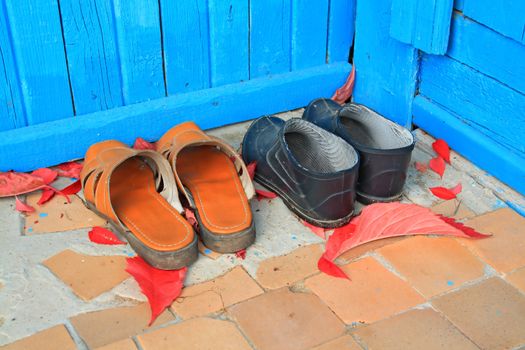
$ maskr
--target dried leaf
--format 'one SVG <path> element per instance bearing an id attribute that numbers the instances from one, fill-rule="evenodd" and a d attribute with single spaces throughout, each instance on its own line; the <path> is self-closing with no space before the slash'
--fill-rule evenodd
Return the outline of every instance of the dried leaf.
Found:
<path id="1" fill-rule="evenodd" d="M 446 141 L 442 139 L 437 139 L 432 145 L 432 147 L 437 154 L 441 157 L 448 163 L 450 164 L 450 149 Z"/>
<path id="2" fill-rule="evenodd" d="M 31 206 L 23 202 L 17 197 L 15 197 L 15 209 L 20 212 L 25 213 L 30 213 L 35 211 L 35 209 Z"/>
<path id="3" fill-rule="evenodd" d="M 137 137 L 134 143 L 133 148 L 139 150 L 156 150 L 156 145 L 145 140 L 143 138 Z"/>
<path id="4" fill-rule="evenodd" d="M 38 205 L 42 205 L 49 201 L 50 200 L 55 196 L 55 190 L 51 188 L 47 188 L 42 191 L 42 194 L 38 202 L 37 203 Z"/>
<path id="5" fill-rule="evenodd" d="M 414 164 L 415 167 L 419 172 L 424 173 L 426 172 L 428 168 L 426 164 L 419 162 L 415 161 Z"/>
<path id="6" fill-rule="evenodd" d="M 46 184 L 42 178 L 31 174 L 12 172 L 6 172 L 4 173 L 0 173 L 0 197 L 7 197 L 14 196 L 31 192 L 44 188 Z"/>
<path id="7" fill-rule="evenodd" d="M 436 156 L 438 157 L 434 158 L 429 161 L 429 167 L 435 172 L 442 178 L 445 171 L 446 165 L 444 160 L 440 156 Z"/>
<path id="8" fill-rule="evenodd" d="M 301 220 L 302 224 L 311 230 L 312 232 L 318 236 L 323 239 L 326 239 L 326 233 L 327 229 L 320 227 L 314 225 L 307 222 L 308 221 Z"/>
<path id="9" fill-rule="evenodd" d="M 127 258 L 127 266 L 126 271 L 132 275 L 140 286 L 142 292 L 147 298 L 149 302 L 152 314 L 149 325 L 151 325 L 155 320 L 180 294 L 183 287 L 183 282 L 187 271 L 187 267 L 177 270 L 162 270 L 154 268 L 148 264 L 140 257 Z"/>
<path id="10" fill-rule="evenodd" d="M 257 196 L 257 200 L 268 199 L 273 199 L 277 197 L 278 196 L 274 193 L 273 192 L 256 189 L 255 191 Z"/>
<path id="11" fill-rule="evenodd" d="M 449 189 L 442 187 L 437 187 L 429 188 L 430 191 L 437 197 L 446 200 L 450 200 L 456 198 L 457 194 L 461 192 L 462 188 L 461 184 L 459 184 L 454 187 Z"/>
<path id="12" fill-rule="evenodd" d="M 242 250 L 236 252 L 235 255 L 238 258 L 242 260 L 244 260 L 246 257 L 246 249 L 242 249 Z"/>
<path id="13" fill-rule="evenodd" d="M 338 103 L 342 105 L 343 104 L 352 96 L 355 82 L 355 65 L 356 64 L 352 65 L 352 69 L 346 81 L 342 87 L 338 88 L 334 94 L 331 99 Z"/>
<path id="14" fill-rule="evenodd" d="M 88 236 L 90 241 L 98 244 L 109 245 L 125 245 L 126 243 L 122 241 L 111 231 L 107 229 L 101 227 L 95 226 L 92 230 L 88 232 Z"/>
<path id="15" fill-rule="evenodd" d="M 75 178 L 79 179 L 83 166 L 82 164 L 75 162 L 71 161 L 73 162 L 68 162 L 58 165 L 58 172 L 59 176 L 66 177 Z"/>
<path id="16" fill-rule="evenodd" d="M 79 179 L 68 186 L 61 190 L 57 191 L 58 192 L 63 195 L 72 195 L 78 193 L 81 189 L 82 187 L 81 182 Z"/>
<path id="17" fill-rule="evenodd" d="M 54 170 L 47 168 L 41 168 L 32 172 L 31 175 L 39 177 L 43 180 L 46 185 L 49 184 L 55 180 L 58 176 L 58 172 Z"/>
<path id="18" fill-rule="evenodd" d="M 250 163 L 246 166 L 247 168 L 247 169 L 250 179 L 254 179 L 255 172 L 257 164 L 257 163 L 258 162 L 254 161 Z"/>
<path id="19" fill-rule="evenodd" d="M 332 262 L 341 254 L 359 245 L 380 239 L 399 236 L 410 235 L 431 234 L 462 237 L 480 238 L 489 237 L 465 226 L 447 221 L 435 214 L 429 209 L 413 204 L 394 202 L 392 203 L 378 203 L 370 205 L 364 208 L 359 216 L 354 218 L 345 228 L 335 230 L 328 240 L 326 246 L 326 250 L 322 257 Z M 319 262 L 318 266 L 323 269 L 322 271 L 340 278 L 340 272 L 334 271 L 333 267 L 325 262 Z"/>

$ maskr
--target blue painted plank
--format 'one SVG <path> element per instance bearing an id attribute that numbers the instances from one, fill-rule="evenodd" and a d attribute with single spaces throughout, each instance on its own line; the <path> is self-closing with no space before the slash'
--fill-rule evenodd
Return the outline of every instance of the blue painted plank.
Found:
<path id="1" fill-rule="evenodd" d="M 226 84 L 249 80 L 249 35 L 248 0 L 209 0 L 210 54 L 211 78 L 211 86 L 214 87 Z"/>
<path id="2" fill-rule="evenodd" d="M 62 15 L 63 27 L 70 77 L 74 99 L 76 114 L 81 115 L 96 111 L 114 108 L 123 105 L 122 84 L 120 69 L 120 61 L 117 48 L 113 9 L 108 1 L 102 0 L 60 0 L 60 6 Z"/>
<path id="3" fill-rule="evenodd" d="M 165 96 L 164 75 L 163 75 L 160 25 L 158 0 L 113 0 L 116 26 L 118 39 L 118 48 L 122 78 L 123 101 L 125 105 Z"/>
<path id="4" fill-rule="evenodd" d="M 507 36 L 519 42 L 525 43 L 525 1 L 521 0 L 493 1 L 495 0 L 464 0 L 464 4 L 463 13 L 474 20 L 483 24 L 506 36 Z"/>
<path id="5" fill-rule="evenodd" d="M 464 5 L 465 0 L 455 0 L 454 3 L 454 9 L 458 10 L 459 11 L 463 11 Z"/>
<path id="6" fill-rule="evenodd" d="M 485 74 L 522 93 L 525 93 L 525 46 L 467 18 L 460 15 L 454 15 L 451 37 L 452 36 L 451 44 L 447 55 Z"/>
<path id="7" fill-rule="evenodd" d="M 453 0 L 393 0 L 392 5 L 390 28 L 390 35 L 400 41 L 411 45 L 425 52 L 435 54 L 443 54 L 447 51 L 453 7 Z"/>
<path id="8" fill-rule="evenodd" d="M 3 2 L 0 0 L 0 131 L 7 130 L 27 125 L 21 94 L 19 79 L 18 78 L 16 64 L 11 42 L 10 31 L 7 15 Z"/>
<path id="9" fill-rule="evenodd" d="M 324 64 L 327 60 L 327 44 L 328 18 L 329 0 L 323 0 L 305 1 L 303 0 L 292 0 L 292 41 L 291 54 L 292 70 L 296 70 Z"/>
<path id="10" fill-rule="evenodd" d="M 356 34 L 354 48 L 354 62 L 356 69 L 356 80 L 354 92 L 355 101 L 366 105 L 399 124 L 410 127 L 412 114 L 411 107 L 416 87 L 416 78 L 418 67 L 417 50 L 410 46 L 392 38 L 389 33 L 391 0 L 375 0 L 373 1 L 357 1 L 356 18 Z"/>
<path id="11" fill-rule="evenodd" d="M 435 137 L 445 139 L 453 149 L 467 158 L 481 168 L 487 171 L 518 191 L 525 196 L 525 157 L 508 149 L 463 121 L 461 117 L 445 109 L 422 96 L 416 96 L 413 109 L 414 115 L 414 123 Z"/>
<path id="12" fill-rule="evenodd" d="M 497 81 L 480 73 L 465 65 L 445 56 L 423 56 L 421 67 L 419 93 L 461 116 L 463 120 L 474 128 L 504 145 L 525 155 L 525 96 L 503 85 Z"/>
<path id="13" fill-rule="evenodd" d="M 68 78 L 66 62 L 61 31 L 59 10 L 57 0 L 41 0 L 37 1 L 4 1 L 4 7 L 9 22 L 13 48 L 27 122 L 30 125 L 69 117 L 73 115 L 73 110 Z"/>
<path id="14" fill-rule="evenodd" d="M 267 75 L 287 72 L 291 70 L 290 57 L 291 38 L 290 34 L 291 4 L 290 0 L 250 0 L 250 78 L 253 78 Z"/>
<path id="15" fill-rule="evenodd" d="M 342 61 L 348 62 L 350 54 L 350 50 L 354 38 L 355 30 L 355 16 L 356 0 L 330 0 L 328 27 L 328 62 L 332 63 Z"/>
<path id="16" fill-rule="evenodd" d="M 160 0 L 163 36 L 164 60 L 168 96 L 177 93 L 194 91 L 210 87 L 210 72 L 208 11 L 206 0 L 183 1 Z"/>
<path id="17" fill-rule="evenodd" d="M 96 142 L 108 139 L 118 139 L 130 145 L 138 135 L 150 141 L 157 139 L 170 128 L 179 123 L 189 120 L 195 121 L 204 129 L 211 128 L 251 119 L 259 116 L 293 109 L 304 106 L 314 98 L 331 96 L 336 89 L 344 83 L 351 69 L 348 63 L 336 63 L 282 74 L 267 78 L 256 79 L 246 82 L 171 96 L 164 98 L 94 113 L 78 118 L 71 118 L 45 124 L 7 131 L 0 133 L 0 171 L 12 170 L 25 171 L 82 157 L 89 146 Z"/>

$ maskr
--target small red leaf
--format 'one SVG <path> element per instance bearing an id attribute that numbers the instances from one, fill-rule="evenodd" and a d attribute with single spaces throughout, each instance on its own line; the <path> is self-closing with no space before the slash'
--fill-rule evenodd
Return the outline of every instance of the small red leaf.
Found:
<path id="1" fill-rule="evenodd" d="M 456 198 L 457 194 L 461 192 L 462 188 L 461 184 L 459 184 L 454 187 L 450 189 L 449 189 L 442 187 L 436 187 L 430 188 L 430 191 L 437 197 L 446 200 L 450 200 Z"/>
<path id="2" fill-rule="evenodd" d="M 257 198 L 259 201 L 263 199 L 273 199 L 277 197 L 278 196 L 274 193 L 273 192 L 256 189 L 255 191 L 257 195 Z"/>
<path id="3" fill-rule="evenodd" d="M 434 158 L 429 161 L 429 167 L 441 177 L 443 177 L 443 173 L 444 175 L 446 165 L 444 159 L 439 156 L 435 158 Z"/>
<path id="4" fill-rule="evenodd" d="M 12 172 L 6 172 L 4 173 L 0 173 L 0 197 L 7 197 L 14 196 L 27 193 L 32 192 L 36 190 L 44 188 L 46 184 L 42 178 L 38 176 L 31 175 L 31 174 Z"/>
<path id="5" fill-rule="evenodd" d="M 441 157 L 448 163 L 450 164 L 450 149 L 448 145 L 445 140 L 441 139 L 437 139 L 432 145 L 432 147 L 437 154 Z"/>
<path id="6" fill-rule="evenodd" d="M 31 175 L 36 176 L 42 179 L 46 185 L 51 183 L 52 182 L 57 178 L 58 174 L 56 171 L 48 168 L 41 168 L 32 172 Z"/>
<path id="7" fill-rule="evenodd" d="M 318 261 L 318 269 L 323 272 L 331 276 L 341 278 L 345 278 L 350 280 L 349 276 L 338 266 L 333 262 L 327 259 L 323 256 L 321 256 L 321 257 Z"/>
<path id="8" fill-rule="evenodd" d="M 114 233 L 104 228 L 96 226 L 92 228 L 92 230 L 88 232 L 88 236 L 90 241 L 98 244 L 109 245 L 125 245 L 126 243 L 121 241 Z"/>
<path id="9" fill-rule="evenodd" d="M 462 185 L 461 183 L 457 183 L 459 184 L 449 190 L 456 195 L 460 193 L 462 190 Z"/>
<path id="10" fill-rule="evenodd" d="M 137 137 L 134 143 L 133 148 L 139 150 L 156 150 L 156 145 L 145 140 L 143 138 Z"/>
<path id="11" fill-rule="evenodd" d="M 185 276 L 187 271 L 187 267 L 177 270 L 163 270 L 157 269 L 149 265 L 140 257 L 127 258 L 127 266 L 126 271 L 133 276 L 139 285 L 143 294 L 147 297 L 150 305 L 152 315 L 149 325 L 151 325 L 155 320 L 181 293 Z"/>
<path id="12" fill-rule="evenodd" d="M 80 178 L 80 174 L 82 170 L 83 166 L 82 164 L 75 162 L 68 162 L 58 165 L 58 174 L 63 177 Z"/>
<path id="13" fill-rule="evenodd" d="M 43 190 L 40 198 L 38 202 L 37 203 L 38 205 L 42 205 L 44 204 L 53 198 L 55 194 L 55 190 L 47 188 Z"/>
<path id="14" fill-rule="evenodd" d="M 244 260 L 246 257 L 246 249 L 242 249 L 242 250 L 236 252 L 235 255 L 238 258 L 242 260 Z"/>
<path id="15" fill-rule="evenodd" d="M 251 180 L 252 178 L 252 181 L 254 177 L 257 164 L 257 162 L 255 161 L 253 161 L 246 166 L 247 168 L 248 173 Z"/>
<path id="16" fill-rule="evenodd" d="M 490 235 L 480 233 L 474 229 L 459 222 L 458 222 L 453 218 L 448 217 L 438 214 L 437 216 L 445 222 L 450 225 L 460 230 L 470 237 L 475 238 L 486 238 L 492 236 Z"/>
<path id="17" fill-rule="evenodd" d="M 355 81 L 355 65 L 356 64 L 352 65 L 352 69 L 344 85 L 337 89 L 331 99 L 338 103 L 342 105 L 343 104 L 351 97 L 353 92 Z"/>
<path id="18" fill-rule="evenodd" d="M 15 197 L 15 209 L 20 212 L 25 213 L 30 213 L 35 211 L 35 209 L 31 206 L 23 202 L 17 197 Z"/>
<path id="19" fill-rule="evenodd" d="M 74 182 L 70 184 L 70 185 L 59 191 L 62 195 L 72 195 L 78 193 L 81 189 L 82 187 L 81 182 L 82 181 L 78 180 Z"/>
<path id="20" fill-rule="evenodd" d="M 188 208 L 184 208 L 184 211 L 185 217 L 189 224 L 193 226 L 196 231 L 198 228 L 198 223 L 197 221 L 194 213 L 193 210 L 192 210 Z"/>
<path id="21" fill-rule="evenodd" d="M 303 220 L 301 220 L 302 224 L 311 230 L 312 232 L 318 236 L 323 239 L 326 239 L 326 231 L 328 231 L 324 228 L 313 225 Z"/>
<path id="22" fill-rule="evenodd" d="M 426 164 L 415 161 L 414 164 L 415 167 L 419 172 L 424 173 L 426 172 L 428 168 Z"/>

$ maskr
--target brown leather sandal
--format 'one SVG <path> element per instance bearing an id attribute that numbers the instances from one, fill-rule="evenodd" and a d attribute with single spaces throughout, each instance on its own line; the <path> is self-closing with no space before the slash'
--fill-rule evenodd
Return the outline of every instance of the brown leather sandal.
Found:
<path id="1" fill-rule="evenodd" d="M 197 238 L 192 227 L 180 214 L 183 210 L 178 195 L 177 187 L 169 164 L 159 153 L 149 150 L 135 150 L 118 141 L 109 140 L 92 145 L 86 153 L 84 166 L 81 175 L 81 179 L 87 206 L 109 220 L 114 227 L 130 244 L 137 254 L 153 266 L 160 269 L 178 269 L 193 263 L 198 257 Z"/>
<path id="2" fill-rule="evenodd" d="M 194 209 L 196 218 L 199 224 L 201 237 L 205 245 L 212 250 L 223 253 L 229 253 L 241 250 L 252 244 L 255 239 L 255 227 L 249 202 L 254 195 L 255 191 L 244 162 L 231 146 L 218 138 L 205 134 L 194 122 L 187 122 L 170 129 L 158 142 L 158 149 L 170 162 L 179 188 L 186 198 L 189 206 Z"/>

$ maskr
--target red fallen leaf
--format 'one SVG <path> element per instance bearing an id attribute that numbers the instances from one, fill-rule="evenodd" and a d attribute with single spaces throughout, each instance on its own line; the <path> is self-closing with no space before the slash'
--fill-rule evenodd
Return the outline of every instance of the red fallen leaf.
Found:
<path id="1" fill-rule="evenodd" d="M 268 199 L 273 199 L 277 197 L 278 196 L 274 193 L 273 192 L 256 189 L 255 191 L 257 195 L 257 200 Z"/>
<path id="2" fill-rule="evenodd" d="M 47 188 L 42 191 L 42 194 L 38 202 L 37 203 L 38 205 L 42 205 L 49 201 L 50 200 L 55 196 L 55 191 L 56 190 Z"/>
<path id="3" fill-rule="evenodd" d="M 238 258 L 244 260 L 246 257 L 246 249 L 242 249 L 242 250 L 236 252 L 235 255 Z"/>
<path id="4" fill-rule="evenodd" d="M 422 173 L 424 173 L 426 172 L 428 168 L 427 165 L 424 164 L 416 161 L 415 163 L 414 161 L 414 165 L 417 170 Z"/>
<path id="5" fill-rule="evenodd" d="M 341 254 L 359 245 L 380 239 L 399 236 L 410 235 L 431 234 L 462 237 L 481 238 L 490 237 L 477 232 L 473 233 L 466 227 L 458 228 L 457 224 L 453 225 L 426 208 L 413 204 L 395 202 L 391 203 L 378 203 L 370 205 L 364 208 L 359 216 L 355 217 L 345 228 L 340 230 L 336 229 L 327 241 L 326 250 L 322 257 L 332 262 Z M 334 272 L 332 267 L 321 261 L 318 265 L 327 270 L 322 271 L 337 277 L 340 272 Z"/>
<path id="6" fill-rule="evenodd" d="M 148 264 L 140 257 L 127 258 L 127 266 L 126 271 L 133 276 L 139 285 L 143 294 L 146 296 L 149 302 L 152 314 L 149 325 L 151 325 L 155 320 L 180 294 L 183 287 L 183 282 L 187 271 L 187 267 L 177 270 L 162 270 L 154 268 Z"/>
<path id="7" fill-rule="evenodd" d="M 313 225 L 307 222 L 308 221 L 301 220 L 304 226 L 308 227 L 312 232 L 318 236 L 323 239 L 326 239 L 326 231 L 328 231 L 324 228 Z"/>
<path id="8" fill-rule="evenodd" d="M 443 158 L 446 162 L 450 164 L 450 149 L 448 145 L 445 140 L 441 139 L 437 139 L 432 145 L 432 147 L 439 156 Z"/>
<path id="9" fill-rule="evenodd" d="M 134 143 L 133 148 L 139 150 L 156 150 L 156 145 L 145 140 L 143 138 L 137 137 Z"/>
<path id="10" fill-rule="evenodd" d="M 443 215 L 439 214 L 437 214 L 437 216 L 448 224 L 462 231 L 467 235 L 470 237 L 475 238 L 485 238 L 487 235 L 486 234 L 482 234 L 477 231 L 471 227 L 467 226 L 460 222 L 458 222 L 453 218 L 447 217 Z M 489 236 L 491 236 L 491 234 L 488 235 Z"/>
<path id="11" fill-rule="evenodd" d="M 35 209 L 31 206 L 23 202 L 17 197 L 15 197 L 15 209 L 20 212 L 25 213 L 30 213 L 35 211 Z"/>
<path id="12" fill-rule="evenodd" d="M 95 226 L 92 230 L 88 232 L 88 236 L 90 241 L 98 244 L 109 245 L 125 245 L 126 243 L 121 241 L 114 233 L 106 229 L 101 227 Z"/>
<path id="13" fill-rule="evenodd" d="M 435 158 L 434 158 L 429 161 L 429 167 L 435 172 L 442 178 L 445 171 L 446 164 L 445 163 L 444 159 L 439 156 Z"/>
<path id="14" fill-rule="evenodd" d="M 448 200 L 456 198 L 457 194 L 459 194 L 462 190 L 462 186 L 460 182 L 459 184 L 454 187 L 450 189 L 449 189 L 442 187 L 437 187 L 429 188 L 430 191 L 437 197 L 441 199 Z"/>
<path id="15" fill-rule="evenodd" d="M 0 197 L 7 197 L 14 196 L 31 192 L 44 188 L 46 184 L 42 178 L 31 174 L 12 172 L 6 172 L 4 173 L 0 173 Z"/>
<path id="16" fill-rule="evenodd" d="M 72 195 L 78 193 L 81 189 L 82 187 L 81 182 L 82 181 L 78 180 L 72 183 L 68 186 L 63 189 L 58 191 L 60 194 L 65 195 Z"/>
<path id="17" fill-rule="evenodd" d="M 188 222 L 191 225 L 196 229 L 198 228 L 198 223 L 195 216 L 194 212 L 190 209 L 186 208 L 184 208 L 185 213 L 185 217 Z"/>
<path id="18" fill-rule="evenodd" d="M 323 256 L 318 260 L 318 269 L 323 272 L 329 275 L 340 278 L 345 278 L 350 280 L 349 276 L 338 266 L 333 262 L 327 259 Z"/>
<path id="19" fill-rule="evenodd" d="M 257 164 L 257 163 L 258 162 L 254 161 L 250 163 L 245 167 L 247 167 L 248 173 L 251 179 L 253 180 L 254 177 Z"/>
<path id="20" fill-rule="evenodd" d="M 46 185 L 51 183 L 52 182 L 57 178 L 58 174 L 58 172 L 54 170 L 47 168 L 41 168 L 32 172 L 31 175 L 36 176 L 42 178 L 42 179 Z"/>
<path id="21" fill-rule="evenodd" d="M 58 165 L 58 174 L 63 177 L 80 178 L 80 174 L 82 170 L 83 166 L 82 164 L 75 162 L 71 161 L 73 162 L 68 162 Z"/>
<path id="22" fill-rule="evenodd" d="M 343 86 L 336 90 L 334 94 L 331 99 L 340 104 L 344 104 L 352 95 L 355 81 L 355 65 L 352 65 L 352 70 Z"/>

